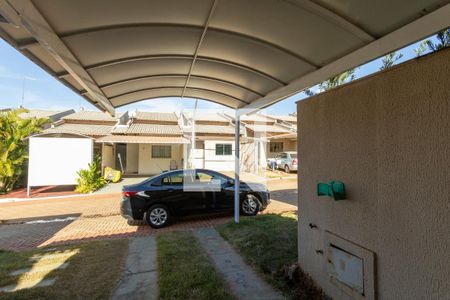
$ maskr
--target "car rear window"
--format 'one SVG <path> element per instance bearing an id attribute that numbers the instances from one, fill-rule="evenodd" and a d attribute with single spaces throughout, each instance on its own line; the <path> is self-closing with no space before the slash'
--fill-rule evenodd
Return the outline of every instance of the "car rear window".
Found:
<path id="1" fill-rule="evenodd" d="M 290 154 L 291 158 L 297 158 L 297 154 L 296 153 L 292 153 Z"/>

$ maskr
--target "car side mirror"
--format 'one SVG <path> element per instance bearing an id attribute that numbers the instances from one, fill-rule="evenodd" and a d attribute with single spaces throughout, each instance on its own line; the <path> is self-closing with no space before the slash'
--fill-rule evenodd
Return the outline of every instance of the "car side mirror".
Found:
<path id="1" fill-rule="evenodd" d="M 235 180 L 231 179 L 227 181 L 227 185 L 229 186 L 233 186 L 234 185 L 234 181 Z"/>

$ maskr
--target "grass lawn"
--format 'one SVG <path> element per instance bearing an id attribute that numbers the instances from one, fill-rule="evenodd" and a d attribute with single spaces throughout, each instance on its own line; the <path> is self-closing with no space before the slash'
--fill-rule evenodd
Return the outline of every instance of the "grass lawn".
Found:
<path id="1" fill-rule="evenodd" d="M 253 217 L 243 217 L 238 225 L 233 222 L 216 226 L 216 228 L 222 236 L 232 244 L 250 265 L 254 267 L 259 273 L 263 274 L 264 278 L 275 287 L 282 291 L 285 296 L 292 299 L 323 299 L 322 293 L 315 288 L 311 280 L 300 271 L 296 272 L 295 276 L 289 276 L 291 268 L 297 261 L 297 215 L 293 212 L 288 213 L 260 215 Z"/>
<path id="2" fill-rule="evenodd" d="M 159 273 L 158 278 L 160 293 L 160 299 L 194 299 L 198 300 L 203 299 L 233 299 L 232 295 L 228 293 L 220 276 L 215 270 L 209 258 L 195 237 L 191 232 L 169 232 L 157 236 L 158 253 L 157 256 Z"/>
<path id="3" fill-rule="evenodd" d="M 116 286 L 121 274 L 123 264 L 127 254 L 128 240 L 114 240 L 112 241 L 100 241 L 44 248 L 36 250 L 19 252 L 5 251 L 0 251 L 0 288 L 10 285 L 16 285 L 20 287 L 32 286 L 44 280 L 55 279 L 54 285 L 44 287 L 25 288 L 12 292 L 0 292 L 0 299 L 108 299 Z M 20 270 L 24 272 L 11 277 L 11 273 Z M 55 266 L 62 266 L 66 268 L 55 269 Z"/>

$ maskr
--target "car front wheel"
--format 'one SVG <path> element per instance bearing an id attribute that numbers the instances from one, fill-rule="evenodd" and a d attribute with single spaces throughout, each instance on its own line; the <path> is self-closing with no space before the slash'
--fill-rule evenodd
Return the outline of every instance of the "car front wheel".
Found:
<path id="1" fill-rule="evenodd" d="M 259 203 L 257 198 L 253 195 L 247 195 L 245 199 L 242 201 L 241 206 L 241 211 L 243 215 L 250 216 L 254 216 L 258 213 L 259 209 Z"/>
<path id="2" fill-rule="evenodd" d="M 157 204 L 150 207 L 145 216 L 145 218 L 147 222 L 151 227 L 156 228 L 161 228 L 165 226 L 169 223 L 170 218 L 170 214 L 169 210 L 165 205 Z"/>

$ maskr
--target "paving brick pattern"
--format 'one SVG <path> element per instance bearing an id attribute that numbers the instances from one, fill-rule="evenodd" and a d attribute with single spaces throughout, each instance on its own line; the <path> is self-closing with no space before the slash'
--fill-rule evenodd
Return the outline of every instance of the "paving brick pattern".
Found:
<path id="1" fill-rule="evenodd" d="M 30 196 L 28 197 L 26 188 L 20 188 L 12 191 L 8 194 L 0 195 L 0 199 L 9 198 L 33 198 L 52 197 L 59 196 L 76 195 L 80 194 L 74 191 L 75 187 L 73 186 L 44 186 L 46 187 L 32 188 L 31 191 Z"/>
<path id="2" fill-rule="evenodd" d="M 205 227 L 209 227 L 227 222 L 232 219 L 232 215 L 214 215 L 186 218 L 177 221 L 170 226 L 162 229 L 156 230 L 146 225 L 136 226 L 130 226 L 119 214 L 120 194 L 97 195 L 74 197 L 68 198 L 26 201 L 22 202 L 0 203 L 0 249 L 15 250 L 22 250 L 56 244 L 102 239 L 123 238 L 150 235 L 161 232 L 179 230 L 188 230 Z M 296 206 L 291 205 L 292 199 L 284 199 L 283 197 L 293 197 L 292 190 L 296 188 L 296 180 L 286 180 L 279 183 L 271 183 L 270 189 L 276 192 L 277 199 L 272 201 L 265 213 L 277 213 L 292 210 L 296 210 Z M 40 222 L 45 219 L 50 222 Z"/>

